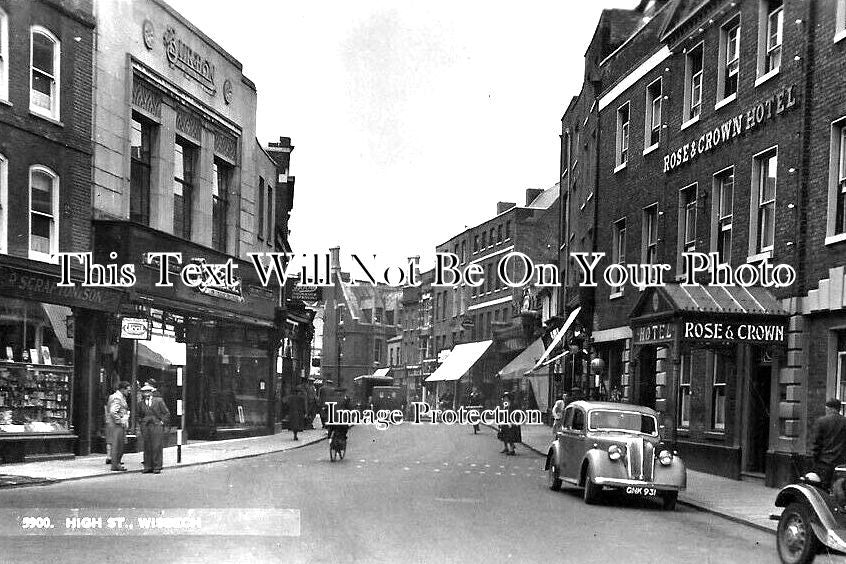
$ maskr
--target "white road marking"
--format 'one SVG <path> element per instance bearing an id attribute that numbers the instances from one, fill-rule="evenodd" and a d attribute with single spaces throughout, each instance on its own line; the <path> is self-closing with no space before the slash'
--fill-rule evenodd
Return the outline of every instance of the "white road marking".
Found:
<path id="1" fill-rule="evenodd" d="M 409 467 L 405 467 L 403 468 L 405 471 L 409 471 L 410 469 Z"/>
<path id="2" fill-rule="evenodd" d="M 480 503 L 481 501 L 480 499 L 464 498 L 435 498 L 435 501 L 449 502 L 462 503 Z"/>
<path id="3" fill-rule="evenodd" d="M 435 469 L 432 471 L 436 472 L 440 472 L 440 469 Z"/>

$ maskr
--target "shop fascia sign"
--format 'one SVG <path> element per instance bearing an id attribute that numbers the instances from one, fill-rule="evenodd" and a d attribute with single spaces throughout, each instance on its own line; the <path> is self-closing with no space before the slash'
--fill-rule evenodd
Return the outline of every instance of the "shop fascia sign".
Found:
<path id="1" fill-rule="evenodd" d="M 773 322 L 769 323 L 765 322 L 748 323 L 742 322 L 700 322 L 686 321 L 681 324 L 682 338 L 689 341 L 724 342 L 741 342 L 779 344 L 784 343 L 785 327 L 783 323 Z"/>
<path id="2" fill-rule="evenodd" d="M 675 332 L 674 329 L 675 324 L 672 322 L 665 322 L 661 323 L 654 323 L 637 327 L 633 330 L 634 344 L 642 344 L 667 342 L 672 340 Z"/>
<path id="3" fill-rule="evenodd" d="M 200 268 L 203 278 L 195 288 L 198 292 L 211 296 L 231 301 L 240 303 L 244 302 L 241 279 L 237 274 L 232 274 L 233 279 L 232 283 L 225 282 L 225 285 L 220 285 L 220 281 L 213 271 L 208 268 Z M 202 267 L 206 265 L 206 260 L 202 258 L 193 258 L 192 262 Z"/>
<path id="4" fill-rule="evenodd" d="M 697 158 L 700 154 L 705 153 L 747 132 L 757 128 L 768 122 L 774 117 L 779 115 L 798 106 L 796 95 L 796 85 L 790 85 L 782 88 L 769 97 L 741 113 L 735 116 L 664 156 L 663 163 L 663 173 L 671 172 L 680 166 Z"/>

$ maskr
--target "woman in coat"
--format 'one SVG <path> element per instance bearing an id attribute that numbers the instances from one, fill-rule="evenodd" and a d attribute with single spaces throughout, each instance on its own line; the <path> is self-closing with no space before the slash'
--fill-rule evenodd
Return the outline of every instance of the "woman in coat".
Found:
<path id="1" fill-rule="evenodd" d="M 293 440 L 298 441 L 298 433 L 304 429 L 306 410 L 306 398 L 301 388 L 297 388 L 297 390 L 287 398 L 288 414 L 288 424 L 289 428 L 294 434 Z"/>
<path id="2" fill-rule="evenodd" d="M 519 441 L 519 435 L 520 431 L 518 426 L 506 424 L 499 427 L 498 437 L 504 444 L 504 448 L 501 452 L 507 455 L 516 456 L 515 443 Z M 504 392 L 502 396 L 500 407 L 506 410 L 510 413 L 514 410 L 515 406 L 510 392 Z"/>

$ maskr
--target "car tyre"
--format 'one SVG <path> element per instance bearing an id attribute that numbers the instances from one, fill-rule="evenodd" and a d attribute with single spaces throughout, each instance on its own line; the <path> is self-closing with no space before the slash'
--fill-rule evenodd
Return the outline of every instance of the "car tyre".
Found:
<path id="1" fill-rule="evenodd" d="M 558 471 L 554 464 L 550 463 L 548 471 L 548 486 L 550 490 L 555 491 L 560 491 L 562 484 L 562 480 L 559 475 Z"/>
<path id="2" fill-rule="evenodd" d="M 786 564 L 804 564 L 812 562 L 820 546 L 819 541 L 816 537 L 811 526 L 810 510 L 805 503 L 795 502 L 787 506 L 780 517 L 777 532 L 777 550 L 782 562 Z"/>
<path id="3" fill-rule="evenodd" d="M 591 468 L 588 466 L 585 477 L 583 497 L 585 504 L 596 504 L 599 500 L 602 488 L 602 487 L 594 483 L 591 474 Z"/>
<path id="4" fill-rule="evenodd" d="M 678 492 L 676 491 L 661 492 L 662 504 L 662 508 L 667 511 L 674 511 L 678 497 Z"/>

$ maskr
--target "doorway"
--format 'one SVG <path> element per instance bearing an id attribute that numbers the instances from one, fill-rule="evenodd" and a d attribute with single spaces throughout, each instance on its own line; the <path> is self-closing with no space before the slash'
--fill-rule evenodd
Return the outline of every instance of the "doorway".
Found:
<path id="1" fill-rule="evenodd" d="M 638 373 L 636 403 L 654 409 L 656 405 L 656 375 L 657 353 L 657 347 L 653 346 L 643 346 L 638 355 L 638 364 L 637 375 Z"/>
<path id="2" fill-rule="evenodd" d="M 769 444 L 771 382 L 772 378 L 772 368 L 770 364 L 759 364 L 752 367 L 749 386 L 748 437 L 746 452 L 746 471 L 752 473 L 766 473 L 766 455 Z"/>

